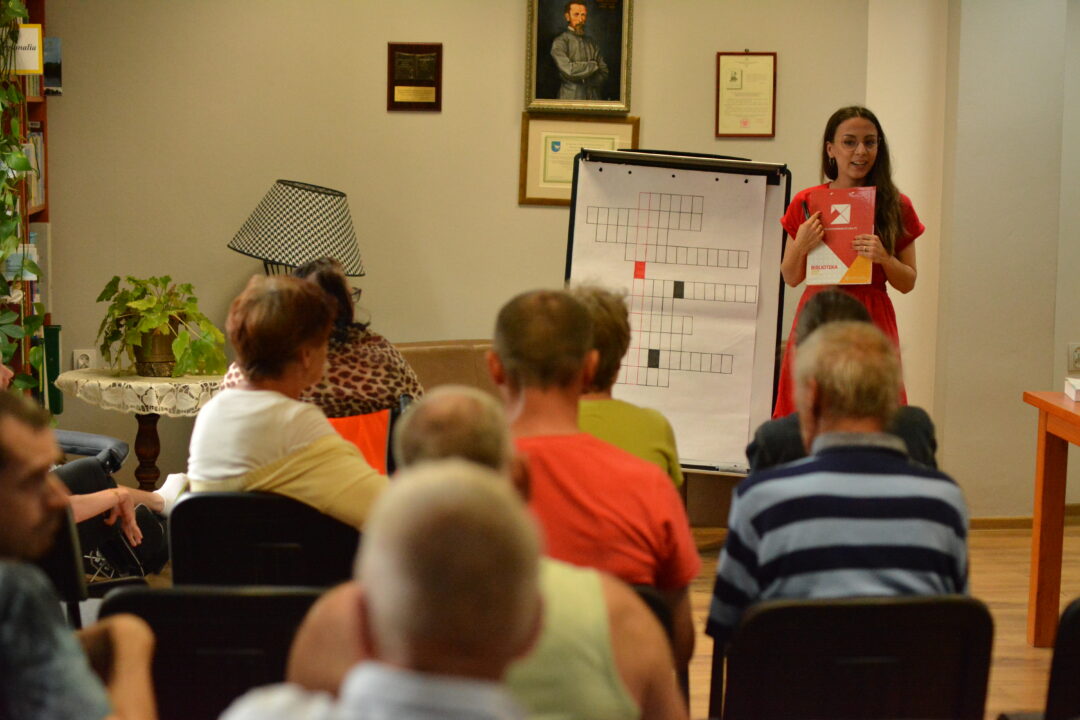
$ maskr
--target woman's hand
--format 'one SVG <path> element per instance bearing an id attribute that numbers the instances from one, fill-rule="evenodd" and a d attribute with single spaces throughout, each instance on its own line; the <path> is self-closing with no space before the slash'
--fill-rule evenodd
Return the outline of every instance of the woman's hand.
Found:
<path id="1" fill-rule="evenodd" d="M 814 213 L 801 224 L 797 232 L 795 239 L 795 244 L 799 251 L 804 255 L 822 243 L 824 238 L 824 230 L 822 225 L 819 211 Z"/>
<path id="2" fill-rule="evenodd" d="M 875 235 L 867 234 L 859 234 L 852 240 L 853 247 L 860 256 L 868 258 L 872 262 L 876 264 L 885 264 L 892 258 L 886 251 L 879 237 Z"/>
<path id="3" fill-rule="evenodd" d="M 823 242 L 824 232 L 820 217 L 820 212 L 815 212 L 800 225 L 795 236 L 788 235 L 781 263 L 781 273 L 786 283 L 791 287 L 795 287 L 805 279 L 806 269 L 806 256 L 814 248 Z"/>

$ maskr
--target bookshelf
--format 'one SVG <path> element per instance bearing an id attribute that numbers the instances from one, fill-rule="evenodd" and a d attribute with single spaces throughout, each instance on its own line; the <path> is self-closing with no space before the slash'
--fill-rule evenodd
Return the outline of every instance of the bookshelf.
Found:
<path id="1" fill-rule="evenodd" d="M 29 318 L 36 314 L 36 305 L 40 303 L 46 307 L 44 325 L 49 325 L 47 283 L 49 238 L 48 137 L 47 98 L 42 75 L 28 75 L 17 78 L 24 97 L 19 113 L 22 147 L 33 169 L 20 184 L 18 201 L 20 213 L 18 232 L 20 246 L 4 269 L 9 280 L 13 278 L 12 272 L 24 254 L 39 266 L 41 273 L 11 283 L 13 289 L 22 290 L 22 301 L 11 308 L 19 310 L 22 317 Z M 21 339 L 11 363 L 17 373 L 32 374 L 29 359 L 36 345 L 44 345 L 42 328 L 37 328 L 31 335 Z M 42 24 L 42 42 L 46 34 L 45 17 L 45 0 L 27 0 L 28 23 Z M 49 376 L 55 374 L 55 369 L 50 368 Z M 35 352 L 45 352 L 43 348 Z"/>

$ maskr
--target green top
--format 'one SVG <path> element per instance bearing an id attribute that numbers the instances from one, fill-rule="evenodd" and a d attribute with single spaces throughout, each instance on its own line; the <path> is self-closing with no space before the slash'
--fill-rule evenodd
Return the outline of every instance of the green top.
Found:
<path id="1" fill-rule="evenodd" d="M 530 720 L 570 720 L 574 718 L 587 718 L 591 720 L 623 720 L 640 718 L 641 710 L 623 683 L 614 659 L 607 607 L 599 574 L 596 570 L 577 567 L 544 557 L 541 562 L 540 584 L 544 603 L 544 626 L 536 646 L 530 654 L 510 667 L 506 677 L 506 683 L 512 695 L 525 709 Z"/>
<path id="2" fill-rule="evenodd" d="M 638 406 L 616 399 L 581 400 L 579 404 L 579 425 L 580 429 L 647 461 L 654 463 L 670 476 L 677 487 L 683 484 L 683 476 L 679 462 L 674 433 L 667 419 L 658 411 Z"/>

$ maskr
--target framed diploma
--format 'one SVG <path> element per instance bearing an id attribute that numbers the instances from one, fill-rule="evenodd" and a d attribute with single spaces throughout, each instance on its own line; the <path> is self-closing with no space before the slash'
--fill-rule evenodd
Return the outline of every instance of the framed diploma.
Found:
<path id="1" fill-rule="evenodd" d="M 716 137 L 775 137 L 775 107 L 777 54 L 773 52 L 717 52 L 716 111 Z"/>
<path id="2" fill-rule="evenodd" d="M 415 110 L 428 111 L 441 111 L 442 93 L 442 43 L 388 43 L 387 79 L 387 111 Z"/>
<path id="3" fill-rule="evenodd" d="M 550 205 L 570 205 L 575 157 L 582 148 L 615 150 L 638 148 L 640 119 L 636 117 L 613 117 L 522 113 L 521 151 L 519 181 L 519 204 Z"/>

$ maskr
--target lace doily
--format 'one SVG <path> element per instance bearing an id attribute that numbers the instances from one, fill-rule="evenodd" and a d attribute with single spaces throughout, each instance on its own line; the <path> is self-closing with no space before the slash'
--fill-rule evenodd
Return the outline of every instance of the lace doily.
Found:
<path id="1" fill-rule="evenodd" d="M 106 369 L 64 371 L 54 383 L 64 392 L 101 408 L 136 414 L 157 414 L 173 417 L 193 416 L 219 391 L 223 375 L 195 375 L 159 378 L 138 376 L 130 372 L 122 372 Z"/>

